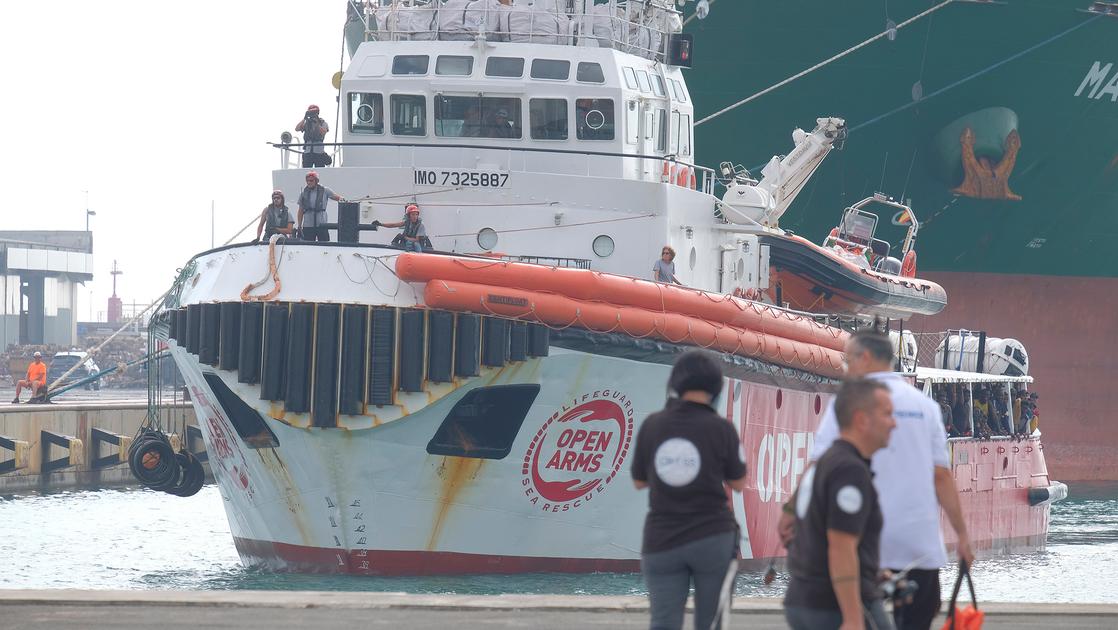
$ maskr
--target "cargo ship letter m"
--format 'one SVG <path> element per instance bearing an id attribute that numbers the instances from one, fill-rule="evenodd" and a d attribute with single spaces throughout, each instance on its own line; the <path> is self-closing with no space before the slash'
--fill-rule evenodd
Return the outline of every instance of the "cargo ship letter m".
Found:
<path id="1" fill-rule="evenodd" d="M 1117 71 L 1108 83 L 1106 80 L 1114 64 L 1109 62 L 1105 66 L 1100 62 L 1096 60 L 1086 75 L 1074 95 L 1079 97 L 1086 88 L 1090 87 L 1088 98 L 1100 99 L 1109 94 L 1113 102 L 1118 102 L 1118 73 Z"/>

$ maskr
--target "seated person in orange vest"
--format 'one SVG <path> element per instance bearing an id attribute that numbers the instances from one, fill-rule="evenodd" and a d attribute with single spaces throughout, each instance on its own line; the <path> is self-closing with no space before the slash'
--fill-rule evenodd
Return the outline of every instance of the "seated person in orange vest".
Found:
<path id="1" fill-rule="evenodd" d="M 406 207 L 404 220 L 396 222 L 377 222 L 377 225 L 385 227 L 399 227 L 403 228 L 401 233 L 394 238 L 392 245 L 402 245 L 406 251 L 423 252 L 426 243 L 428 243 L 425 227 L 420 218 L 420 211 L 417 205 L 409 202 Z M 428 250 L 431 245 L 427 244 Z"/>
<path id="2" fill-rule="evenodd" d="M 23 388 L 27 388 L 31 390 L 33 397 L 38 389 L 46 384 L 46 378 L 47 366 L 42 360 L 42 356 L 40 352 L 36 351 L 33 356 L 33 361 L 29 366 L 27 372 L 27 378 L 17 382 L 15 398 L 12 400 L 13 404 L 20 403 L 19 399 Z"/>

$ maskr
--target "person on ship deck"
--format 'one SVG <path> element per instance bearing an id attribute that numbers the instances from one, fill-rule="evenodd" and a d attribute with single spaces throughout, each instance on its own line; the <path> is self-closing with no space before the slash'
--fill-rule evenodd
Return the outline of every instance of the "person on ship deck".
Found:
<path id="1" fill-rule="evenodd" d="M 652 269 L 654 281 L 665 283 L 682 284 L 675 275 L 675 267 L 674 260 L 676 253 L 672 247 L 665 245 L 662 249 L 661 258 L 655 261 Z"/>
<path id="2" fill-rule="evenodd" d="M 934 396 L 942 414 L 944 427 L 949 437 L 958 437 L 959 433 L 954 425 L 953 418 L 952 407 L 948 402 L 949 390 L 946 385 L 941 385 L 936 387 Z"/>
<path id="3" fill-rule="evenodd" d="M 306 186 L 301 193 L 298 202 L 297 220 L 301 236 L 305 240 L 313 241 L 330 242 L 329 229 L 323 225 L 327 223 L 327 206 L 329 199 L 340 203 L 346 200 L 325 186 L 320 185 L 317 172 L 312 170 L 308 172 L 305 178 Z"/>
<path id="4" fill-rule="evenodd" d="M 420 217 L 420 210 L 417 204 L 409 203 L 405 208 L 405 215 L 403 220 L 395 222 L 374 222 L 376 226 L 404 228 L 392 241 L 393 245 L 401 246 L 407 251 L 412 251 L 420 253 L 431 248 L 424 225 Z"/>
<path id="5" fill-rule="evenodd" d="M 327 154 L 323 143 L 326 135 L 329 131 L 329 127 L 325 120 L 320 117 L 320 108 L 313 104 L 308 107 L 303 119 L 295 127 L 296 131 L 304 133 L 304 149 L 302 159 L 302 168 L 311 168 L 329 166 L 332 162 L 332 158 Z"/>
<path id="6" fill-rule="evenodd" d="M 279 234 L 290 238 L 294 231 L 294 221 L 286 204 L 283 192 L 277 189 L 272 192 L 272 202 L 263 209 L 256 231 L 256 239 L 257 243 L 263 239 L 266 243 L 272 235 Z"/>

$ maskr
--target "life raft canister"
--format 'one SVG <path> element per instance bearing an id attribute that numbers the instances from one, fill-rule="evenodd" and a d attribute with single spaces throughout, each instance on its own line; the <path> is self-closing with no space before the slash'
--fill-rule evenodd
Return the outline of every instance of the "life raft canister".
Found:
<path id="1" fill-rule="evenodd" d="M 915 278 L 917 269 L 916 264 L 916 252 L 913 250 L 909 250 L 903 259 L 900 276 L 905 277 Z"/>

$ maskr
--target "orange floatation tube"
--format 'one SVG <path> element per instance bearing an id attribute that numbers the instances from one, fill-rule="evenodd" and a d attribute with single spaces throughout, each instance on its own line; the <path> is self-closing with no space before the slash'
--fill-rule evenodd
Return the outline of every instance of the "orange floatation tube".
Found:
<path id="1" fill-rule="evenodd" d="M 440 309 L 497 316 L 541 323 L 556 328 L 576 326 L 597 332 L 619 333 L 636 338 L 654 338 L 674 343 L 684 343 L 764 360 L 784 366 L 807 370 L 824 376 L 837 377 L 842 376 L 842 354 L 834 350 L 815 345 L 674 313 L 655 312 L 641 308 L 578 300 L 564 295 L 481 284 L 436 279 L 426 282 L 424 300 L 427 306 Z"/>
<path id="2" fill-rule="evenodd" d="M 727 325 L 761 335 L 770 335 L 839 352 L 843 350 L 848 335 L 839 329 L 819 323 L 809 318 L 746 299 L 625 276 L 581 269 L 554 267 L 534 264 L 404 252 L 396 259 L 396 273 L 403 280 L 410 282 L 427 282 L 435 279 L 528 290 L 539 293 L 553 293 L 585 302 L 601 302 L 618 307 L 633 307 L 657 313 L 672 314 L 701 319 L 716 325 Z"/>

